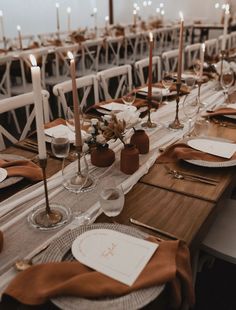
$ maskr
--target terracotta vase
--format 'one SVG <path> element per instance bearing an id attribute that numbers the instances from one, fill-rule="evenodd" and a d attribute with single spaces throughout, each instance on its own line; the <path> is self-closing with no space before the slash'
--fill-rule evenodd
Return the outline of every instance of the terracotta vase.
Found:
<path id="1" fill-rule="evenodd" d="M 135 145 L 131 144 L 126 144 L 124 148 L 124 149 L 121 150 L 120 165 L 120 169 L 123 173 L 128 174 L 133 174 L 139 167 L 139 152 Z"/>
<path id="2" fill-rule="evenodd" d="M 135 131 L 131 138 L 130 143 L 135 145 L 139 151 L 140 154 L 147 154 L 149 151 L 149 138 L 145 131 L 141 129 L 139 130 L 135 130 Z"/>
<path id="3" fill-rule="evenodd" d="M 108 148 L 108 144 L 104 144 L 106 145 L 99 146 L 91 151 L 91 162 L 94 166 L 101 167 L 107 167 L 111 165 L 115 160 L 115 155 L 114 151 Z"/>

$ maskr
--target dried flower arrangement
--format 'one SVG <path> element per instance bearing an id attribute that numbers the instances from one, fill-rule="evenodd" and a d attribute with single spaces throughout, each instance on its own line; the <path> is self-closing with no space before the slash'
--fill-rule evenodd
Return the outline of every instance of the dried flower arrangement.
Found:
<path id="1" fill-rule="evenodd" d="M 113 114 L 111 115 L 111 119 L 109 122 L 105 121 L 105 125 L 103 127 L 103 135 L 107 141 L 111 139 L 116 139 L 114 140 L 120 139 L 123 144 L 125 145 L 124 138 L 124 133 L 126 126 L 126 122 L 123 120 L 118 120 L 115 114 Z"/>

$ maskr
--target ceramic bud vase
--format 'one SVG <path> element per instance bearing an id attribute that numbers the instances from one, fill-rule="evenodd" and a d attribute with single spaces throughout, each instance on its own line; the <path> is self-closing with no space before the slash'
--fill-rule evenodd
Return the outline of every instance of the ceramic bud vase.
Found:
<path id="1" fill-rule="evenodd" d="M 147 154 L 149 151 L 149 138 L 145 131 L 141 129 L 139 130 L 135 130 L 135 131 L 131 138 L 130 143 L 135 145 L 139 151 L 140 154 Z"/>
<path id="2" fill-rule="evenodd" d="M 108 144 L 103 144 L 105 145 L 100 145 L 95 148 L 91 151 L 91 162 L 94 166 L 101 167 L 107 167 L 111 165 L 115 160 L 115 155 L 114 151 L 108 148 Z"/>
<path id="3" fill-rule="evenodd" d="M 123 173 L 128 174 L 133 174 L 139 167 L 139 152 L 135 145 L 131 144 L 126 144 L 122 150 L 121 151 L 120 165 L 120 169 Z"/>

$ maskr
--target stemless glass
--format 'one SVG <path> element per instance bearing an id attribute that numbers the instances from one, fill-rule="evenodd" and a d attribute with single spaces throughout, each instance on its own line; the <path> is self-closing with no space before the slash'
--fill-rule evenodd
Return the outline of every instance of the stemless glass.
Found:
<path id="1" fill-rule="evenodd" d="M 194 117 L 196 117 L 198 112 L 200 108 L 199 101 L 199 99 L 197 95 L 195 95 L 188 98 L 186 99 L 183 104 L 183 109 L 184 113 L 188 119 L 188 132 L 187 136 L 191 137 L 191 131 L 192 121 Z"/>
<path id="2" fill-rule="evenodd" d="M 125 199 L 124 196 L 123 190 L 121 186 L 119 187 L 116 186 L 114 180 L 110 177 L 106 177 L 108 178 L 103 179 L 98 187 L 99 200 L 101 209 L 104 213 L 106 215 L 109 217 L 113 217 L 118 216 L 121 212 L 123 208 Z"/>
<path id="3" fill-rule="evenodd" d="M 196 82 L 196 78 L 193 76 L 186 76 L 185 80 L 185 84 L 186 84 L 190 92 L 191 92 L 191 91 L 194 87 Z"/>
<path id="4" fill-rule="evenodd" d="M 128 86 L 129 85 L 124 85 L 123 89 L 122 90 L 122 100 L 124 104 L 128 105 L 132 105 L 134 102 L 136 98 L 136 93 L 135 91 L 131 91 Z"/>
<path id="5" fill-rule="evenodd" d="M 229 103 L 230 103 L 229 94 L 229 88 L 233 85 L 234 81 L 234 74 L 232 70 L 226 70 L 222 72 L 221 77 L 221 85 L 224 90 L 224 91 L 226 95 L 226 102 Z"/>
<path id="6" fill-rule="evenodd" d="M 51 148 L 54 155 L 59 158 L 66 158 L 69 154 L 70 146 L 70 142 L 67 133 L 63 132 L 57 132 L 59 133 L 55 133 L 52 137 L 51 144 Z"/>

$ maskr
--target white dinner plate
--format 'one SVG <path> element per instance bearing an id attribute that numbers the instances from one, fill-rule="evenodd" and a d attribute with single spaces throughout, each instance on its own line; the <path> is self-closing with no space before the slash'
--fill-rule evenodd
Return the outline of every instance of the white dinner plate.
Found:
<path id="1" fill-rule="evenodd" d="M 169 90 L 162 88 L 156 87 L 152 87 L 152 95 L 155 99 L 155 94 L 159 93 L 160 91 L 162 94 L 162 96 L 172 96 L 176 94 L 176 91 L 172 91 L 170 92 Z M 138 93 L 142 94 L 147 95 L 148 91 L 148 87 L 144 87 L 140 89 L 139 88 Z"/>
<path id="2" fill-rule="evenodd" d="M 231 167 L 236 166 L 236 160 L 227 160 L 219 162 L 210 161 L 202 160 L 182 159 L 185 161 L 191 164 L 204 167 L 214 168 L 218 168 Z M 211 137 L 210 139 L 212 140 L 226 142 L 231 143 L 235 142 L 231 140 L 214 137 Z M 210 137 L 203 138 L 205 137 L 200 138 L 203 139 L 209 140 L 209 138 Z"/>
<path id="3" fill-rule="evenodd" d="M 106 309 L 127 310 L 131 310 L 140 309 L 159 296 L 166 285 L 158 285 L 145 289 L 141 289 L 125 295 L 117 297 L 95 298 L 91 299 L 87 298 L 68 296 L 64 296 L 53 298 L 51 301 L 61 309 L 74 310 L 86 310 L 91 309 L 102 310 Z M 77 237 L 87 231 L 98 229 L 110 229 L 124 233 L 137 238 L 144 239 L 148 238 L 148 234 L 137 229 L 126 225 L 101 223 L 91 225 L 81 226 L 75 229 L 67 231 L 67 232 L 53 241 L 50 245 L 43 253 L 40 259 L 40 263 L 58 262 L 66 260 L 69 261 L 74 260 L 70 250 L 73 242 Z"/>
<path id="4" fill-rule="evenodd" d="M 131 105 L 127 105 L 115 102 L 110 102 L 112 103 L 105 104 L 100 107 L 102 108 L 97 108 L 96 110 L 103 114 L 108 115 L 112 113 L 116 113 L 128 111 L 134 112 L 138 109 L 135 106 Z"/>

